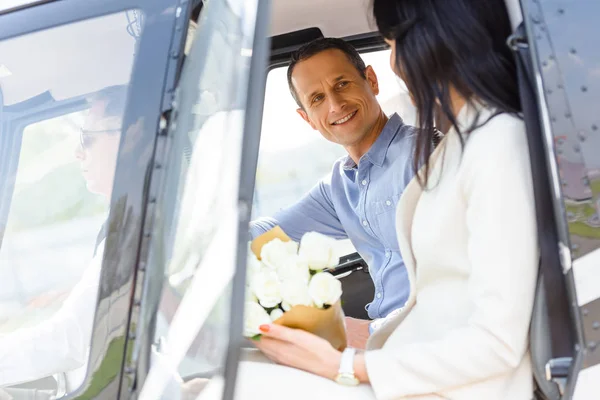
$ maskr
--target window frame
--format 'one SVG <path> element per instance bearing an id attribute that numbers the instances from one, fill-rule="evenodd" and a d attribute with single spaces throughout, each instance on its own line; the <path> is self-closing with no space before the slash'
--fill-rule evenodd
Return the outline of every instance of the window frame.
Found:
<path id="1" fill-rule="evenodd" d="M 126 398 L 135 373 L 126 366 L 127 347 L 133 346 L 134 336 L 131 331 L 131 325 L 139 311 L 139 290 L 136 290 L 137 272 L 142 271 L 147 253 L 145 242 L 150 238 L 143 232 L 147 230 L 150 199 L 149 184 L 154 171 L 160 170 L 155 160 L 155 155 L 161 116 L 170 106 L 183 44 L 180 32 L 176 27 L 182 15 L 180 5 L 188 2 L 183 0 L 62 0 L 30 3 L 24 6 L 0 12 L 1 41 L 110 14 L 136 9 L 144 13 L 145 23 L 132 68 L 126 109 L 123 119 L 123 129 L 121 145 L 126 142 L 135 143 L 129 152 L 119 152 L 117 163 L 109 216 L 107 223 L 111 227 L 107 235 L 101 275 L 100 287 L 105 286 L 110 297 L 107 310 L 114 325 L 110 333 L 97 331 L 99 299 L 96 305 L 90 360 L 101 360 L 95 365 L 90 365 L 81 388 L 67 394 L 67 398 L 97 394 L 91 384 L 103 362 L 107 359 L 107 348 L 114 339 L 123 338 L 123 345 L 118 349 L 120 370 L 104 381 L 101 390 L 109 390 L 114 397 Z M 130 129 L 138 119 L 145 122 L 142 134 L 137 136 Z M 121 270 L 126 280 L 122 283 L 112 281 L 111 276 L 114 270 Z M 119 294 L 128 293 L 126 306 L 113 301 Z"/>

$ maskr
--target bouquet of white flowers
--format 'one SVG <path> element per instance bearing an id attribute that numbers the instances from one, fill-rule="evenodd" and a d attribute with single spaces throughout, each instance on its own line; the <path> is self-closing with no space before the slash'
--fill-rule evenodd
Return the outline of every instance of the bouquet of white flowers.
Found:
<path id="1" fill-rule="evenodd" d="M 248 253 L 244 336 L 257 339 L 260 335 L 259 326 L 271 322 L 293 328 L 306 330 L 326 339 L 336 348 L 342 350 L 346 345 L 346 338 L 343 313 L 340 302 L 342 291 L 341 282 L 332 275 L 324 270 L 334 268 L 339 263 L 334 251 L 335 240 L 315 232 L 305 233 L 299 244 L 290 240 L 280 228 L 276 228 L 256 238 L 251 244 Z"/>

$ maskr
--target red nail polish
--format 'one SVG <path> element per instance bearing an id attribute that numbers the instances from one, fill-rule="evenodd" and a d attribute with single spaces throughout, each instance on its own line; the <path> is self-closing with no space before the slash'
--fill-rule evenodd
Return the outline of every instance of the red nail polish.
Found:
<path id="1" fill-rule="evenodd" d="M 268 332 L 269 332 L 270 328 L 271 327 L 267 324 L 264 324 L 259 326 L 259 330 L 265 333 Z"/>

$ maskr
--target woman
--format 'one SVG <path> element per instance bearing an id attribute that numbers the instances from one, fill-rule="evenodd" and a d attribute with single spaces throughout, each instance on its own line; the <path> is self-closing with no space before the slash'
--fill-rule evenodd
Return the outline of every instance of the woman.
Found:
<path id="1" fill-rule="evenodd" d="M 538 258 L 532 184 L 524 123 L 518 116 L 521 109 L 518 95 L 515 62 L 505 42 L 511 31 L 504 0 L 373 0 L 372 7 L 378 28 L 392 48 L 391 67 L 406 83 L 416 107 L 422 131 L 416 141 L 414 156 L 415 165 L 424 160 L 424 167 L 406 189 L 399 203 L 396 218 L 399 242 L 411 282 L 411 295 L 404 309 L 391 317 L 370 337 L 366 351 L 353 357 L 354 374 L 363 385 L 349 388 L 337 387 L 332 381 L 337 376 L 341 355 L 323 340 L 308 333 L 272 325 L 262 326 L 263 336 L 257 345 L 271 360 L 321 376 L 324 380 L 299 372 L 285 374 L 268 364 L 243 363 L 237 391 L 240 397 L 251 398 L 244 385 L 258 385 L 261 375 L 270 377 L 271 384 L 259 386 L 257 393 L 263 400 L 278 393 L 285 398 L 305 398 L 312 393 L 335 398 L 525 400 L 533 397 L 532 376 L 528 347 L 528 329 L 534 296 Z M 437 148 L 432 152 L 436 119 L 449 127 Z"/>

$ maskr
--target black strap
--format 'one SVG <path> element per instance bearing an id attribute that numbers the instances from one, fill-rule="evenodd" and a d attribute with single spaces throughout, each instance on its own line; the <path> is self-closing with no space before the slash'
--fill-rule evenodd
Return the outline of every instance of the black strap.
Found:
<path id="1" fill-rule="evenodd" d="M 551 358 L 568 357 L 573 355 L 575 343 L 567 291 L 560 261 L 556 223 L 548 172 L 546 155 L 533 81 L 531 56 L 524 32 L 524 27 L 521 23 L 514 35 L 508 40 L 515 53 L 517 66 L 520 96 L 524 119 L 526 126 L 532 173 L 535 199 L 537 226 L 540 250 L 540 272 L 545 289 L 545 298 L 547 306 L 549 333 L 551 340 Z"/>

